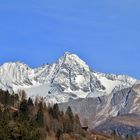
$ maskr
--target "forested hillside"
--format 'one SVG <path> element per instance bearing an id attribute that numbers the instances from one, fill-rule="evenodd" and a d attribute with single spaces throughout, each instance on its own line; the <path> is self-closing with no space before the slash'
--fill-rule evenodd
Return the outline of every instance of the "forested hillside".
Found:
<path id="1" fill-rule="evenodd" d="M 46 106 L 46 104 L 42 101 L 40 102 L 36 100 L 34 104 L 32 100 L 30 97 L 27 101 L 26 96 L 26 94 L 22 91 L 20 96 L 16 94 L 10 94 L 1 90 L 0 93 L 0 139 L 3 140 L 35 140 L 58 139 L 58 140 L 63 138 L 61 137 L 69 137 L 71 136 L 66 134 L 70 134 L 74 136 L 73 134 L 77 134 L 77 137 L 85 137 L 86 135 L 84 131 L 82 130 L 78 115 L 73 115 L 71 108 L 69 106 L 65 113 L 59 110 L 58 104 L 54 104 L 53 106 Z M 66 135 L 61 135 L 64 134 Z"/>
<path id="2" fill-rule="evenodd" d="M 58 106 L 57 104 L 51 105 L 53 106 L 49 105 L 46 106 L 45 102 L 41 101 L 37 97 L 34 103 L 31 98 L 27 99 L 26 100 L 26 95 L 24 91 L 21 91 L 19 95 L 15 94 L 9 94 L 9 92 L 0 90 L 0 140 L 96 140 L 119 140 L 121 139 L 113 135 L 109 137 L 100 134 L 92 133 L 85 131 L 82 127 L 79 120 L 80 120 L 78 115 L 74 115 L 70 107 L 67 108 L 66 112 L 60 111 Z"/>

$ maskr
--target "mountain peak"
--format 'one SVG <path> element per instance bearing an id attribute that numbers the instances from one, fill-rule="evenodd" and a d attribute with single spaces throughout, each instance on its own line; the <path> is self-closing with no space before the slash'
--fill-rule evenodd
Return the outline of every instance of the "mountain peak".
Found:
<path id="1" fill-rule="evenodd" d="M 71 55 L 73 53 L 67 52 L 66 53 L 65 51 L 64 56 Z"/>
<path id="2" fill-rule="evenodd" d="M 84 68 L 89 70 L 89 66 L 87 65 L 85 61 L 84 61 L 77 55 L 73 53 L 67 52 L 65 52 L 63 57 L 62 57 L 65 63 L 68 63 L 72 65 L 73 63 L 75 67 L 76 66 L 84 67 Z"/>
<path id="3" fill-rule="evenodd" d="M 67 58 L 80 59 L 81 60 L 78 55 L 74 54 L 75 53 L 65 52 L 63 57 Z"/>

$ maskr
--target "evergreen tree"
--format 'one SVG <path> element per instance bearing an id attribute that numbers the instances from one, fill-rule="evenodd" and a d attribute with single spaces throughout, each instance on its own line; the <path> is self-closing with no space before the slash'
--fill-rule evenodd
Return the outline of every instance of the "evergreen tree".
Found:
<path id="1" fill-rule="evenodd" d="M 70 120 L 69 116 L 66 114 L 65 113 L 63 123 L 64 129 L 63 127 L 64 133 L 69 133 L 73 132 L 73 125 Z"/>
<path id="2" fill-rule="evenodd" d="M 58 119 L 60 113 L 58 104 L 54 104 L 53 109 L 53 118 Z"/>
<path id="3" fill-rule="evenodd" d="M 3 101 L 1 102 L 5 105 L 3 106 L 6 106 L 10 104 L 10 95 L 8 91 L 7 90 L 3 96 Z"/>
<path id="4" fill-rule="evenodd" d="M 33 106 L 34 105 L 32 99 L 30 97 L 28 100 L 28 106 Z"/>
<path id="5" fill-rule="evenodd" d="M 76 114 L 74 118 L 74 132 L 75 132 L 79 134 L 81 133 L 81 126 L 79 116 Z"/>
<path id="6" fill-rule="evenodd" d="M 24 120 L 24 119 L 27 120 L 29 119 L 29 111 L 28 104 L 27 100 L 24 99 L 20 104 L 19 111 L 21 119 Z"/>
<path id="7" fill-rule="evenodd" d="M 67 116 L 68 115 L 71 122 L 73 125 L 74 120 L 74 116 L 72 110 L 70 106 L 69 105 L 66 111 Z"/>
<path id="8" fill-rule="evenodd" d="M 39 108 L 36 116 L 36 120 L 37 124 L 39 127 L 43 127 L 44 125 L 44 119 L 43 108 L 42 103 L 39 103 Z"/>

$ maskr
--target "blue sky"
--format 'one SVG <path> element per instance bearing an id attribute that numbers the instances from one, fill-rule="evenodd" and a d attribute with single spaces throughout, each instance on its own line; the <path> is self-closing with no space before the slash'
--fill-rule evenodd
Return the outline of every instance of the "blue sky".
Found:
<path id="1" fill-rule="evenodd" d="M 140 16 L 140 0 L 0 0 L 0 64 L 9 61 L 22 61 L 33 67 L 35 67 L 45 63 L 50 63 L 54 62 L 67 51 L 77 54 L 91 66 L 94 70 L 108 73 L 127 74 L 140 79 Z"/>

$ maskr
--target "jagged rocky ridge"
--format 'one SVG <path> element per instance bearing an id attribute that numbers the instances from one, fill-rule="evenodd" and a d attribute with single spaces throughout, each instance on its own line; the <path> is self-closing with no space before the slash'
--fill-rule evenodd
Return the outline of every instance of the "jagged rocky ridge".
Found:
<path id="1" fill-rule="evenodd" d="M 0 66 L 0 89 L 7 90 L 17 92 L 23 88 L 26 92 L 28 97 L 36 98 L 36 96 L 43 97 L 46 102 L 53 103 L 60 103 L 60 108 L 64 110 L 70 105 L 75 113 L 79 113 L 82 122 L 86 118 L 90 123 L 90 129 L 95 128 L 103 123 L 109 118 L 130 113 L 140 114 L 140 86 L 139 82 L 135 79 L 131 77 L 124 75 L 107 74 L 101 73 L 91 70 L 91 68 L 75 54 L 65 53 L 56 63 L 49 65 L 45 65 L 41 67 L 33 69 L 26 65 L 20 62 L 14 62 L 6 63 Z"/>
<path id="2" fill-rule="evenodd" d="M 41 67 L 33 69 L 28 66 L 27 65 L 20 62 L 16 62 L 14 63 L 12 62 L 3 64 L 0 68 L 0 88 L 4 90 L 6 90 L 18 92 L 18 90 L 23 89 L 26 91 L 28 96 L 34 97 L 38 95 L 39 96 L 43 96 L 46 101 L 51 102 L 56 102 L 58 103 L 67 102 L 74 99 L 90 97 L 96 97 L 104 95 L 108 95 L 112 93 L 113 92 L 120 90 L 127 87 L 131 87 L 136 81 L 136 79 L 124 75 L 106 74 L 96 72 L 91 70 L 88 65 L 77 56 L 78 55 L 72 54 L 67 52 L 55 63 L 51 65 L 45 65 Z"/>

